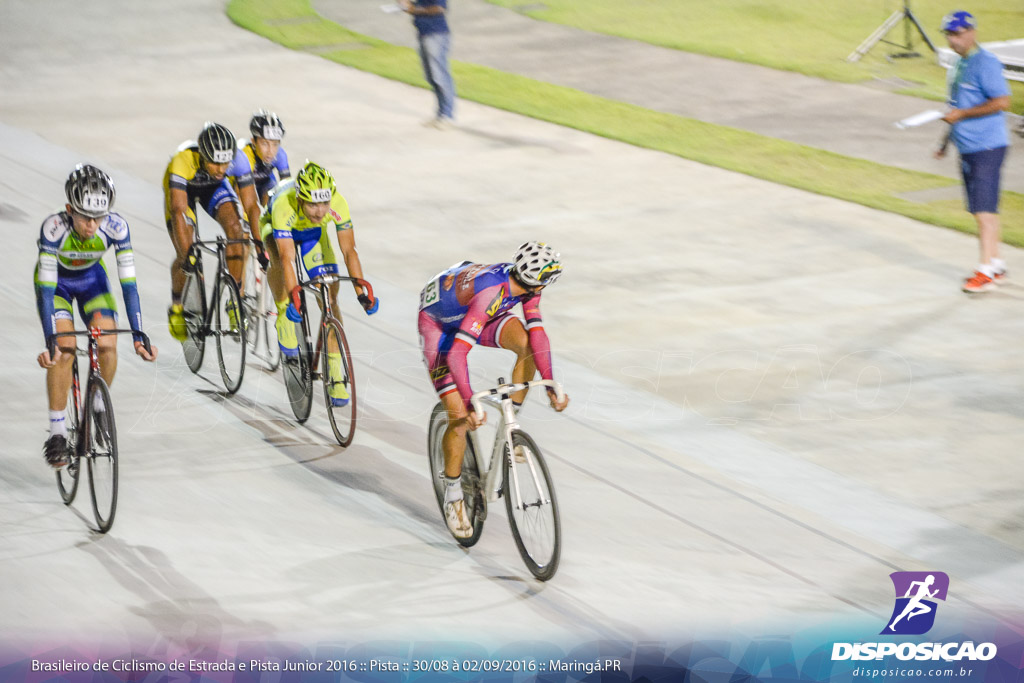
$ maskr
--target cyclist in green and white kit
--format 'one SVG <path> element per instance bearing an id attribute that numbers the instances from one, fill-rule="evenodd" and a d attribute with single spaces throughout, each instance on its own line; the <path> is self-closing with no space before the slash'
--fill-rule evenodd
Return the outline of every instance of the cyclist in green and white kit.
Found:
<path id="1" fill-rule="evenodd" d="M 116 328 L 117 310 L 102 257 L 110 246 L 114 245 L 122 293 L 133 334 L 136 353 L 145 360 L 154 361 L 158 353 L 154 345 L 149 353 L 142 342 L 141 312 L 136 284 L 134 261 L 127 222 L 120 214 L 110 212 L 115 198 L 114 184 L 108 175 L 94 166 L 79 164 L 70 175 L 65 185 L 67 203 L 64 211 L 49 216 L 42 224 L 39 242 L 39 255 L 34 277 L 37 305 L 46 341 L 53 334 L 74 331 L 72 302 L 76 300 L 84 324 L 105 329 Z M 56 468 L 64 467 L 69 460 L 65 411 L 72 379 L 71 372 L 75 349 L 75 337 L 60 336 L 53 356 L 47 347 L 37 358 L 39 365 L 47 370 L 47 388 L 50 416 L 50 435 L 43 447 L 47 463 Z M 117 365 L 116 336 L 101 336 L 98 341 L 101 373 L 108 385 L 112 383 Z"/>

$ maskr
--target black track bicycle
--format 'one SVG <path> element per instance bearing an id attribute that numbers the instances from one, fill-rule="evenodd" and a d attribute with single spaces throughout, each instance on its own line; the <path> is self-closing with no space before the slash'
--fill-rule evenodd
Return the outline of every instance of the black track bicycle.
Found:
<path id="1" fill-rule="evenodd" d="M 118 491 L 118 447 L 113 405 L 108 387 L 100 373 L 98 340 L 102 335 L 133 334 L 133 330 L 115 329 L 101 329 L 93 327 L 86 331 L 62 332 L 51 335 L 47 341 L 51 356 L 55 354 L 56 338 L 68 336 L 87 336 L 87 351 L 76 350 L 72 368 L 72 383 L 69 390 L 67 415 L 68 431 L 68 442 L 73 448 L 69 464 L 56 471 L 57 487 L 64 503 L 68 506 L 74 501 L 80 481 L 83 461 L 87 464 L 91 501 L 98 532 L 105 533 L 112 527 L 116 511 Z M 79 355 L 89 358 L 89 367 L 83 395 L 78 366 Z M 150 339 L 141 333 L 142 341 L 147 351 L 151 351 Z"/>
<path id="2" fill-rule="evenodd" d="M 374 298 L 371 283 L 359 278 L 327 274 L 300 282 L 303 291 L 300 296 L 302 321 L 297 324 L 298 353 L 295 358 L 283 357 L 282 368 L 289 401 L 294 415 L 300 423 L 305 423 L 311 412 L 314 380 L 322 380 L 326 407 L 332 430 L 340 446 L 347 447 L 353 440 L 357 419 L 357 399 L 356 384 L 349 347 L 342 323 L 334 314 L 329 287 L 336 282 L 353 282 L 364 288 L 370 298 Z M 314 345 L 312 338 L 306 296 L 307 291 L 319 302 L 322 314 Z M 348 400 L 344 402 L 337 398 L 340 389 L 348 393 Z"/>
<path id="3" fill-rule="evenodd" d="M 186 280 L 182 293 L 182 304 L 187 334 L 183 347 L 186 362 L 192 373 L 197 373 L 202 366 L 207 339 L 212 336 L 216 343 L 220 374 L 228 394 L 234 394 L 240 388 L 244 374 L 246 355 L 246 326 L 245 313 L 238 286 L 227 267 L 226 250 L 228 245 L 249 243 L 248 239 L 228 239 L 220 236 L 215 240 L 195 240 L 188 251 L 185 268 Z M 218 264 L 208 302 L 206 296 L 206 288 L 202 255 L 204 251 L 216 256 Z"/>

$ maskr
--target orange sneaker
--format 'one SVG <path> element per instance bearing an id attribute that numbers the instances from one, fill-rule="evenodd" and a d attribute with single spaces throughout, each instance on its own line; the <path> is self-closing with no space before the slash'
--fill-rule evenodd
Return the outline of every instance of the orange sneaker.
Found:
<path id="1" fill-rule="evenodd" d="M 962 291 L 970 293 L 979 293 L 991 290 L 996 287 L 995 283 L 992 278 L 979 271 L 975 271 L 972 277 L 968 278 L 963 284 Z"/>
<path id="2" fill-rule="evenodd" d="M 1007 281 L 1008 279 L 1008 273 L 1005 269 L 1000 271 L 995 272 L 992 279 L 997 285 Z"/>

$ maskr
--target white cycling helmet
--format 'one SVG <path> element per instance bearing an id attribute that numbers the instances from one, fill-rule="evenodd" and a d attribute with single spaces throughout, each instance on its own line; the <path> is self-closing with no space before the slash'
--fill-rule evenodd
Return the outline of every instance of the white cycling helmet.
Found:
<path id="1" fill-rule="evenodd" d="M 533 287 L 552 284 L 556 281 L 561 274 L 562 270 L 560 255 L 544 242 L 530 241 L 520 246 L 517 250 L 513 259 L 513 272 L 519 281 L 525 285 Z"/>
<path id="2" fill-rule="evenodd" d="M 116 195 L 114 184 L 110 177 L 97 167 L 87 164 L 78 164 L 68 177 L 65 186 L 65 191 L 68 202 L 76 213 L 91 218 L 101 218 L 107 215 L 113 206 Z"/>

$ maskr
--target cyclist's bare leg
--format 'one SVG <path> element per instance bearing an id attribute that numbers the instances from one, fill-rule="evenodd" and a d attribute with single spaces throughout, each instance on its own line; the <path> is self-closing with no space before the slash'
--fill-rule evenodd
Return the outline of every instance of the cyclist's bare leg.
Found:
<path id="1" fill-rule="evenodd" d="M 518 318 L 511 317 L 501 330 L 499 345 L 503 348 L 513 351 L 517 356 L 511 375 L 512 383 L 522 383 L 532 380 L 536 374 L 536 368 L 530 343 L 528 333 Z M 512 394 L 512 400 L 517 404 L 522 404 L 526 397 L 528 389 Z"/>
<path id="2" fill-rule="evenodd" d="M 270 263 L 267 273 L 267 277 L 271 292 L 275 302 L 283 302 L 287 300 L 288 294 L 285 290 L 284 276 L 279 252 L 272 234 L 265 239 L 264 243 L 266 246 Z"/>
<path id="3" fill-rule="evenodd" d="M 465 450 L 466 436 L 469 429 L 469 417 L 461 396 L 457 390 L 443 396 L 441 400 L 448 414 L 448 425 L 442 440 L 442 445 L 445 461 L 445 476 L 452 478 L 460 477 Z"/>
<path id="4" fill-rule="evenodd" d="M 186 275 L 183 267 L 189 250 L 193 242 L 195 227 L 187 219 L 182 226 L 172 226 L 170 233 L 176 256 L 171 265 L 172 300 L 176 302 L 180 302 L 182 291 L 184 287 Z"/>
<path id="5" fill-rule="evenodd" d="M 69 391 L 72 381 L 71 371 L 76 345 L 75 336 L 59 336 L 56 341 L 62 355 L 55 366 L 46 369 L 46 381 L 49 407 L 51 411 L 65 411 Z M 73 331 L 73 321 L 65 319 L 57 319 L 55 323 L 55 332 L 60 333 Z"/>
<path id="6" fill-rule="evenodd" d="M 223 229 L 228 239 L 243 239 L 242 225 L 236 205 L 232 202 L 226 200 L 216 210 L 216 219 Z M 229 272 L 240 288 L 245 264 L 244 258 L 245 250 L 243 244 L 231 244 L 226 247 L 227 265 Z"/>
<path id="7" fill-rule="evenodd" d="M 97 341 L 101 375 L 108 385 L 112 385 L 117 366 L 117 349 L 116 345 L 117 339 L 116 335 L 107 335 L 99 337 Z M 90 324 L 102 329 L 115 329 L 115 322 L 112 318 L 95 313 Z"/>

